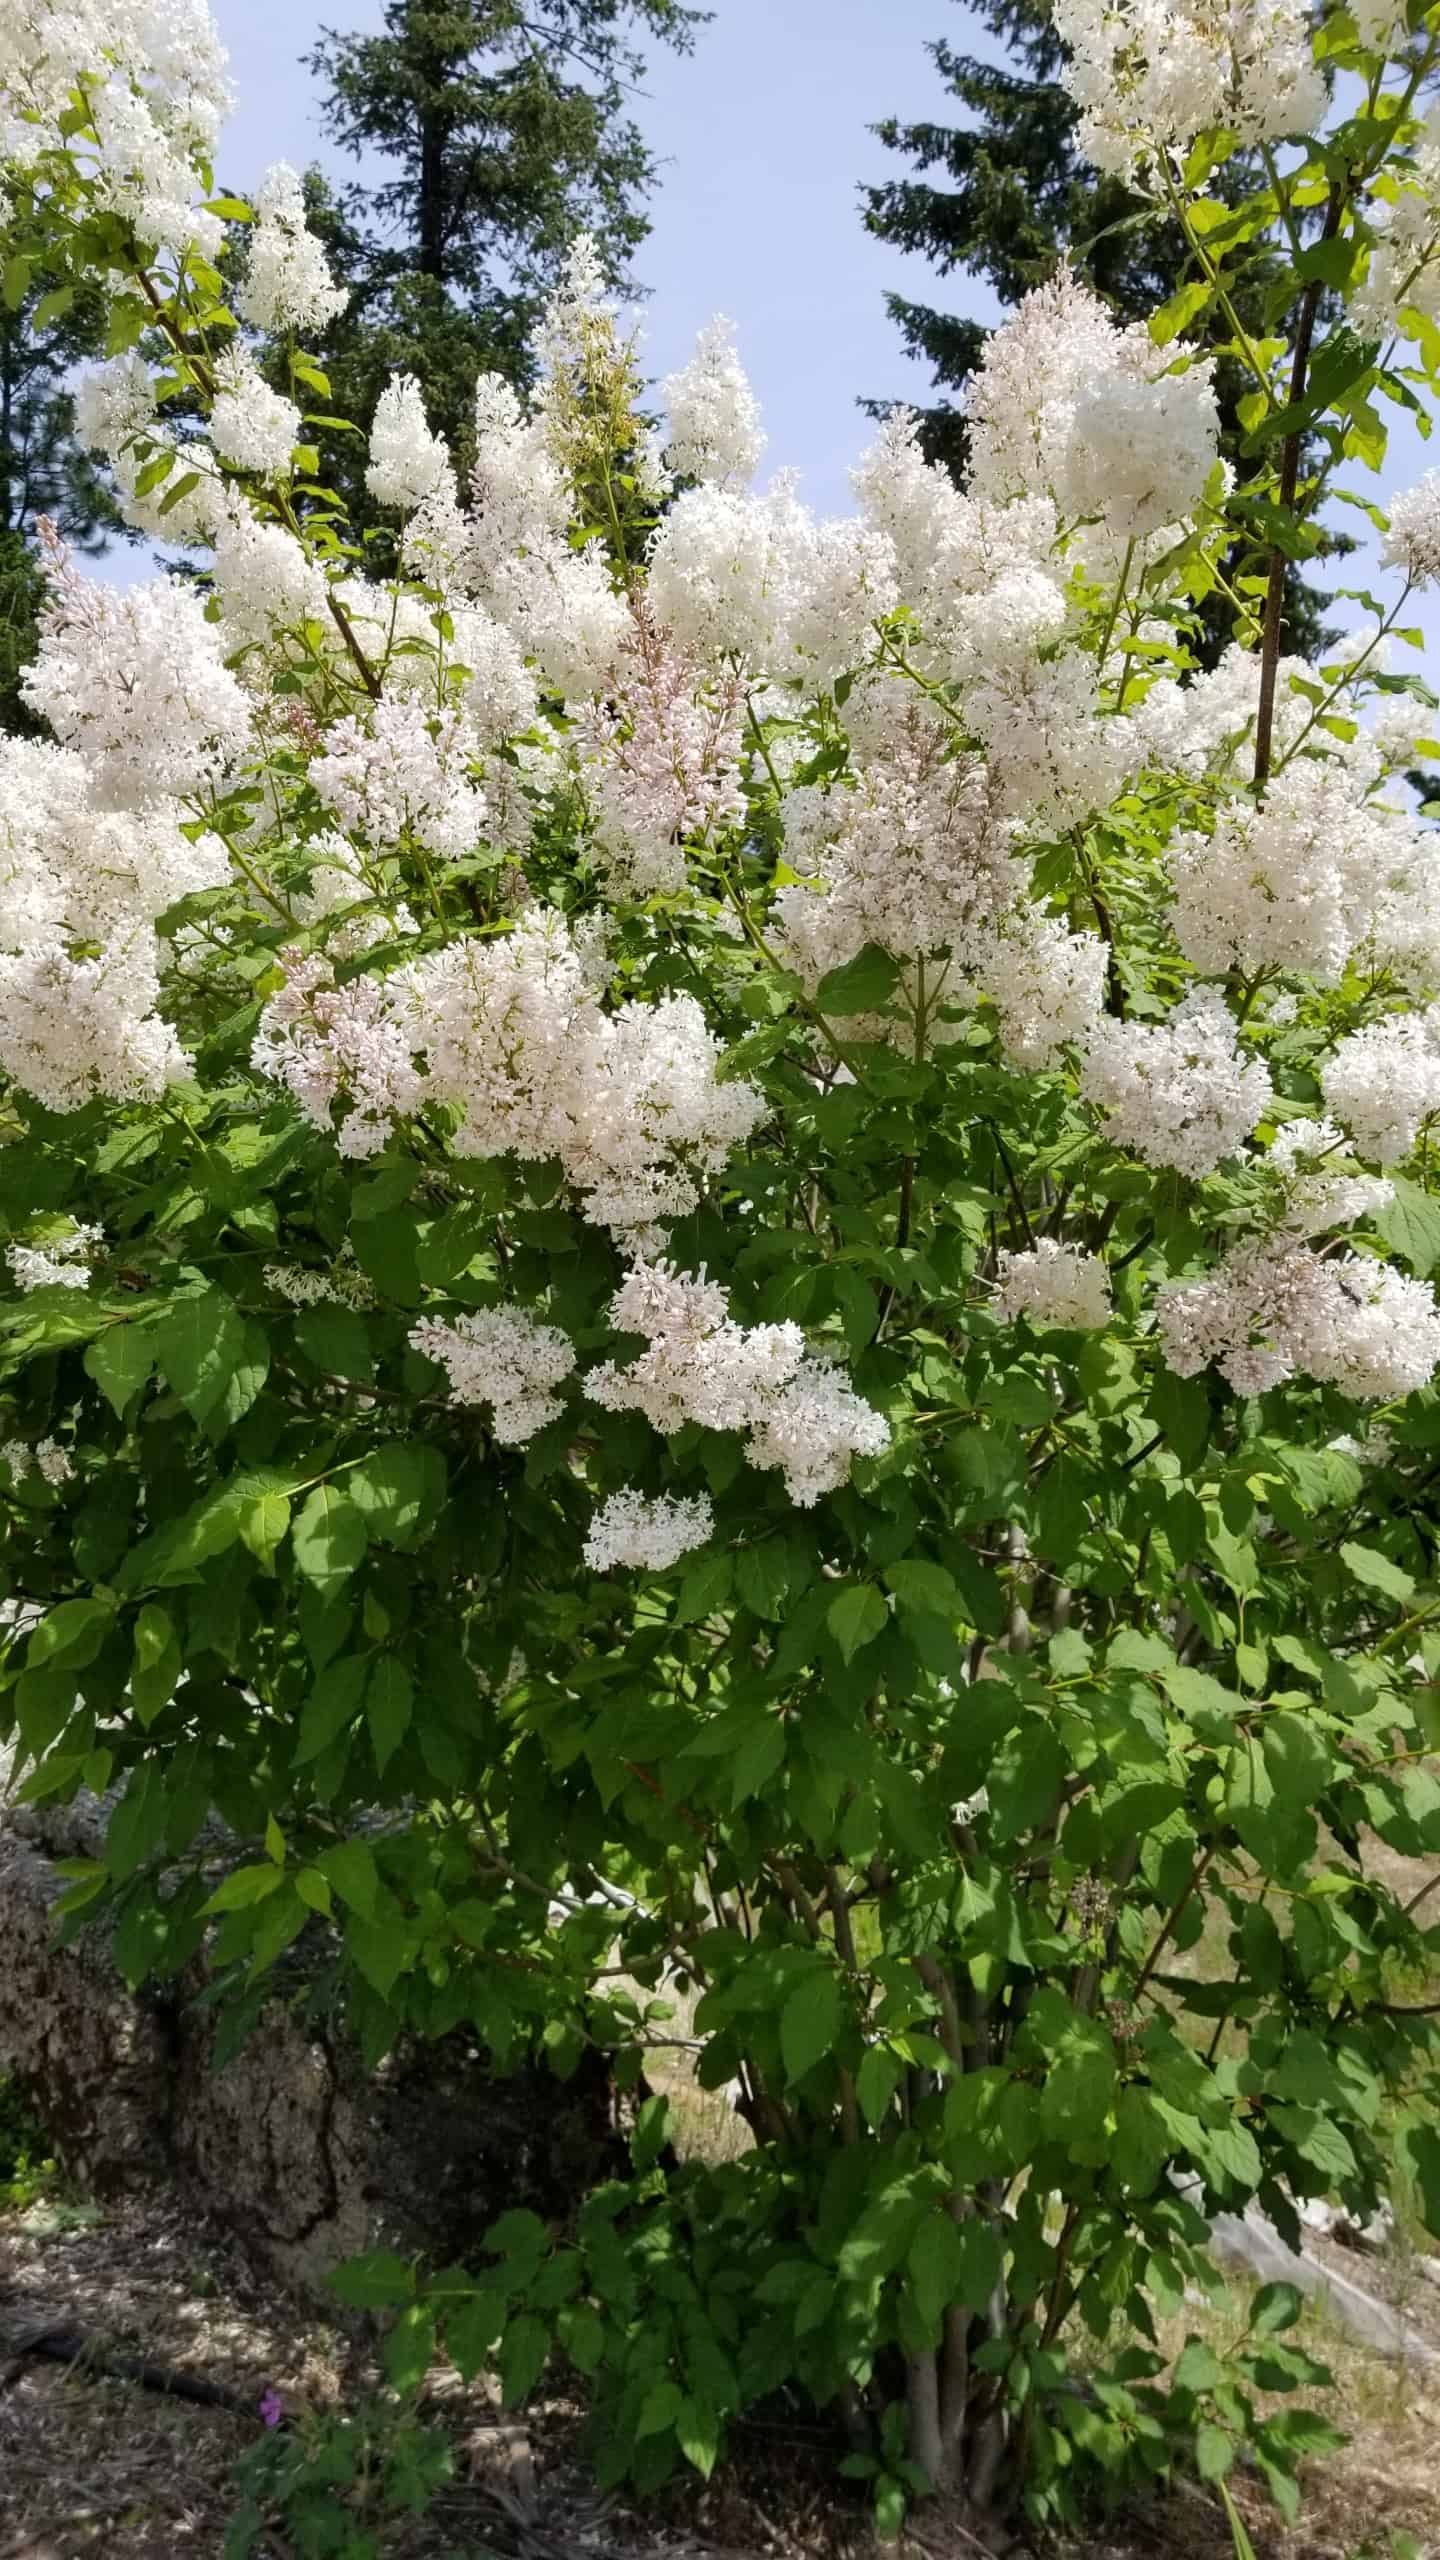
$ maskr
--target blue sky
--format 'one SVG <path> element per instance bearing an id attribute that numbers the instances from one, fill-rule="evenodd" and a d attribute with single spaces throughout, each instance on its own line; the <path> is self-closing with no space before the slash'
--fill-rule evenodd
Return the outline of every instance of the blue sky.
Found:
<path id="1" fill-rule="evenodd" d="M 858 186 L 904 167 L 867 129 L 878 117 L 944 114 L 943 92 L 925 43 L 937 35 L 992 51 L 959 0 L 717 0 L 713 22 L 700 30 L 692 57 L 655 52 L 633 111 L 662 167 L 637 273 L 651 294 L 642 316 L 647 367 L 658 377 L 683 362 L 697 329 L 719 309 L 732 319 L 769 431 L 767 468 L 796 467 L 805 497 L 823 512 L 848 508 L 847 474 L 871 432 L 855 401 L 860 394 L 925 399 L 929 370 L 906 361 L 883 300 L 887 289 L 942 302 L 989 320 L 997 315 L 989 292 L 962 276 L 941 282 L 926 263 L 873 241 L 861 227 Z M 231 58 L 238 105 L 220 150 L 219 182 L 245 192 L 275 159 L 350 169 L 321 144 L 314 82 L 300 62 L 325 20 L 355 29 L 381 24 L 379 0 L 211 0 Z M 1428 465 L 1411 423 L 1391 410 L 1392 448 L 1380 480 L 1350 469 L 1342 478 L 1372 498 L 1409 485 Z M 1440 602 L 1426 598 L 1414 616 L 1440 654 Z M 1364 586 L 1369 563 L 1363 553 L 1345 567 L 1346 583 Z M 1336 619 L 1345 626 L 1363 619 L 1359 606 L 1341 604 Z M 1347 509 L 1342 519 L 1359 532 L 1365 521 Z"/>
<path id="2" fill-rule="evenodd" d="M 934 113 L 940 86 L 925 40 L 960 30 L 963 13 L 952 0 L 721 0 L 688 58 L 656 49 L 633 112 L 662 168 L 636 276 L 650 291 L 643 318 L 647 366 L 659 377 L 685 360 L 696 332 L 717 310 L 729 314 L 767 420 L 767 466 L 800 468 L 807 498 L 823 511 L 849 507 L 846 475 L 870 433 L 858 395 L 926 397 L 929 369 L 906 362 L 883 302 L 887 288 L 928 297 L 936 280 L 922 258 L 908 258 L 868 237 L 861 224 L 857 186 L 902 166 L 866 129 L 878 116 Z M 297 65 L 323 21 L 359 29 L 382 22 L 372 0 L 212 0 L 240 98 L 219 159 L 222 182 L 245 190 L 276 157 L 354 170 L 322 147 L 312 77 Z M 990 301 L 963 286 L 974 309 L 989 312 Z"/>

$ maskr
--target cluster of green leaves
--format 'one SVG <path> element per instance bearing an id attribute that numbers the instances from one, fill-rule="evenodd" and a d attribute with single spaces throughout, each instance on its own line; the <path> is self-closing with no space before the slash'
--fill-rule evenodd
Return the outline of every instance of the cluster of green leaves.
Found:
<path id="1" fill-rule="evenodd" d="M 56 2164 L 49 2155 L 46 2134 L 33 2115 L 17 2082 L 8 2075 L 0 2075 L 0 2211 L 24 2211 L 42 2198 L 55 2175 Z"/>
<path id="2" fill-rule="evenodd" d="M 1031 2501 L 1061 2509 L 1091 2459 L 1157 2468 L 1194 2416 L 1132 2348 L 1095 2406 L 1064 2387 L 1064 2329 L 1139 2331 L 1204 2268 L 1205 2209 L 1260 2200 L 1285 2229 L 1311 2193 L 1370 2210 L 1398 2148 L 1440 2224 L 1433 2021 L 1412 1988 L 1434 1969 L 1437 1939 L 1361 1856 L 1364 1836 L 1414 1858 L 1440 1849 L 1433 1696 L 1415 1660 L 1440 1668 L 1432 1501 L 1440 1400 L 1411 1398 L 1379 1470 L 1330 1446 L 1356 1419 L 1336 1393 L 1297 1383 L 1255 1405 L 1165 1371 L 1138 1317 L 1146 1271 L 1183 1265 L 1218 1219 L 1244 1216 L 1243 1182 L 1159 1185 L 1097 1144 L 1059 1082 L 1019 1084 L 975 1036 L 917 1062 L 855 1040 L 856 1083 L 817 1087 L 788 995 L 759 956 L 721 942 L 740 1049 L 775 1105 L 750 1157 L 675 1235 L 680 1259 L 724 1273 L 747 1320 L 798 1319 L 891 1417 L 895 1444 L 812 1522 L 724 1436 L 691 1428 L 667 1451 L 640 1420 L 573 1409 L 520 1453 L 497 1449 L 405 1339 L 419 1307 L 483 1305 L 499 1280 L 594 1347 L 619 1257 L 541 1171 L 427 1158 L 421 1136 L 355 1168 L 240 1073 L 259 993 L 211 1033 L 203 1087 L 167 1108 L 28 1120 L 0 1157 L 4 1216 L 82 1209 L 118 1240 L 110 1287 L 12 1300 L 0 1324 L 17 1428 L 70 1428 L 80 1483 L 21 1482 L 7 1502 L 10 1586 L 31 1619 L 3 1677 L 33 1799 L 124 1781 L 102 1862 L 72 1870 L 70 1925 L 112 1907 L 127 1971 L 175 1973 L 209 1933 L 214 1966 L 243 1989 L 308 1925 L 333 1930 L 349 2016 L 376 2060 L 400 2031 L 477 2030 L 500 2061 L 538 2047 L 562 2073 L 588 2043 L 633 2082 L 681 1987 L 704 2086 L 734 2087 L 760 2141 L 727 2168 L 673 2167 L 659 2101 L 642 2115 L 634 2184 L 589 2200 L 569 2238 L 512 2217 L 488 2277 L 431 2293 L 409 2276 L 391 2352 L 497 2358 L 513 2398 L 557 2351 L 593 2381 L 611 2470 L 713 2461 L 729 2417 L 790 2378 L 823 2406 L 857 2391 L 901 2413 L 907 2364 L 965 2328 L 969 2427 L 1022 2408 Z M 1070 1225 L 1109 1237 L 1120 1313 L 1100 1337 L 1004 1328 L 975 1300 L 974 1272 L 996 1234 L 1020 1242 L 1066 1178 Z M 671 1480 L 675 1460 L 709 1487 L 717 1537 L 671 1576 L 630 1588 L 577 1565 L 592 1492 Z M 289 1306 L 262 1279 L 277 1254 L 328 1264 L 348 1242 L 374 1304 Z M 1425 1271 L 1440 1257 L 1440 1209 L 1412 1182 L 1387 1217 L 1392 1246 Z M 884 994 L 879 954 L 821 990 L 838 1028 Z M 1202 2420 L 1288 2477 L 1285 2431 L 1254 2436 L 1209 2395 Z M 895 2415 L 871 2452 L 887 2513 L 906 2486 Z M 1313 1095 L 1303 1024 L 1273 1043 L 1281 1086 Z M 216 1864 L 212 1811 L 249 1850 Z M 909 1164 L 906 1241 L 896 1242 L 896 1164 Z"/>
<path id="3" fill-rule="evenodd" d="M 235 2467 L 239 2503 L 225 2530 L 223 2560 L 242 2560 L 273 2546 L 273 2531 L 280 2529 L 298 2560 L 377 2560 L 402 2547 L 407 2520 L 423 2513 L 453 2471 L 453 2459 L 439 2431 L 418 2422 L 408 2408 L 391 2398 L 377 2398 L 351 2412 L 303 2411 L 265 2433 Z"/>

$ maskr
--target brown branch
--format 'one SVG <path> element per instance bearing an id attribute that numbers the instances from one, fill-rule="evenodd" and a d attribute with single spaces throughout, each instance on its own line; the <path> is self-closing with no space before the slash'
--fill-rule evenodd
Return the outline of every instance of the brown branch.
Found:
<path id="1" fill-rule="evenodd" d="M 1263 627 L 1259 702 L 1257 712 L 1254 782 L 1258 790 L 1268 780 L 1272 755 L 1275 696 L 1283 614 L 1286 559 L 1279 546 L 1272 548 Z M 1307 286 L 1302 301 L 1292 363 L 1288 405 L 1293 406 L 1303 400 L 1322 285 L 1318 275 Z M 1287 436 L 1282 451 L 1278 504 L 1282 511 L 1294 511 L 1303 433 L 1299 425 Z M 1331 186 L 1321 244 L 1331 241 L 1337 234 L 1346 198 L 1343 186 L 1338 180 Z"/>

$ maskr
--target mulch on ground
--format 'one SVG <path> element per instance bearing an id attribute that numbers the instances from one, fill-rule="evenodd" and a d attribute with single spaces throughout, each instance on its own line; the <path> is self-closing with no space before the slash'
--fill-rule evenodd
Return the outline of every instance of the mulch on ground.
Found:
<path id="1" fill-rule="evenodd" d="M 233 2464 L 260 2433 L 260 2397 L 274 2389 L 290 2408 L 350 2406 L 376 2383 L 366 2346 L 256 2279 L 233 2240 L 173 2198 L 151 2192 L 97 2212 L 59 2202 L 0 2219 L 0 2560 L 221 2560 Z M 582 2413 L 558 2398 L 533 2404 L 521 2424 L 505 2418 L 487 2389 L 438 2377 L 430 2409 L 452 2433 L 458 2475 L 428 2515 L 387 2544 L 387 2560 L 869 2560 L 874 2548 L 864 2509 L 836 2492 L 832 2450 L 813 2427 L 760 2417 L 738 2429 L 733 2457 L 711 2484 L 682 2483 L 641 2512 L 596 2494 L 585 2467 Z M 1301 2524 L 1281 2532 L 1257 2488 L 1240 2481 L 1236 2491 L 1260 2560 L 1391 2560 L 1391 2531 L 1410 2533 L 1426 2560 L 1440 2560 L 1440 2385 L 1334 2345 L 1353 2444 L 1314 2476 Z M 1234 2560 L 1224 2515 L 1193 2489 L 1095 2531 L 1083 2546 L 1048 2545 L 1040 2560 Z M 897 2560 L 985 2560 L 964 2519 L 936 2505 L 919 2514 Z M 101 2369 L 108 2353 L 143 2358 L 233 2395 L 236 2407 L 203 2407 Z M 26 2337 L 45 2327 L 83 2331 L 92 2353 L 73 2368 L 16 2352 Z M 277 2534 L 266 2544 L 268 2560 L 286 2560 L 288 2544 Z"/>

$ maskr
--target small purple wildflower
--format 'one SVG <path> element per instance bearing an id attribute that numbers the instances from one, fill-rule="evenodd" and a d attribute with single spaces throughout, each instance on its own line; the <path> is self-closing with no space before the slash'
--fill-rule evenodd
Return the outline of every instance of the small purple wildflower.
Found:
<path id="1" fill-rule="evenodd" d="M 258 2403 L 258 2414 L 264 2426 L 268 2429 L 278 2427 L 284 2415 L 284 2401 L 272 2386 L 267 2386 Z"/>

